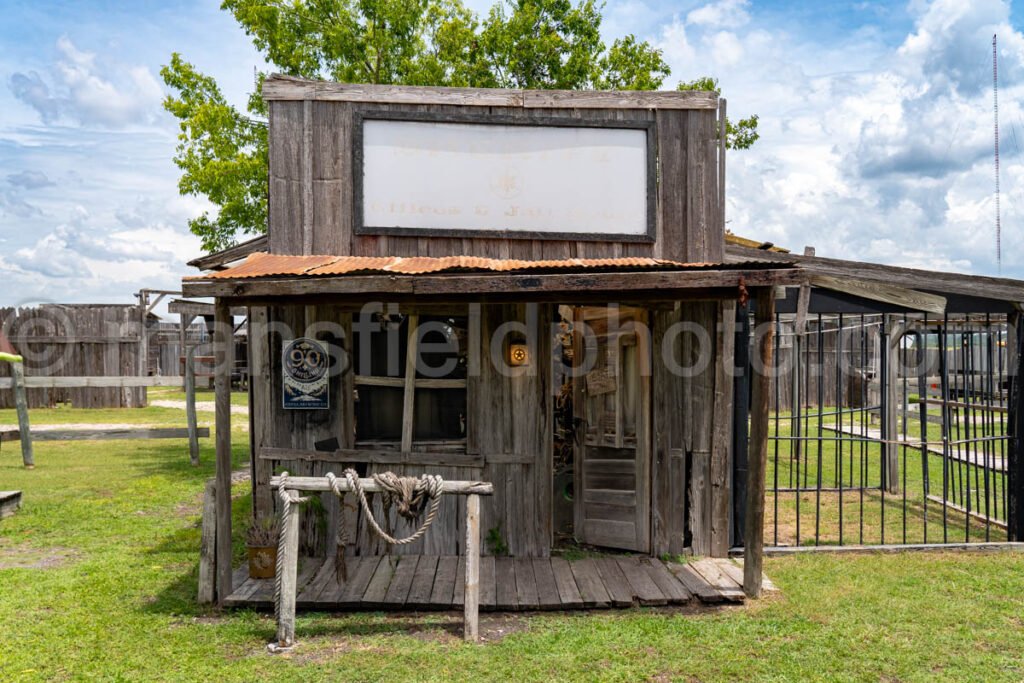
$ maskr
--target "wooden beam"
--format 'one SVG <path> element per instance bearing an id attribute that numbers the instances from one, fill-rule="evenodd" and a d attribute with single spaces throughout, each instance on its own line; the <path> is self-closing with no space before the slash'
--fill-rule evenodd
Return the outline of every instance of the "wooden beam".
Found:
<path id="1" fill-rule="evenodd" d="M 215 367 L 216 491 L 216 550 L 217 602 L 222 605 L 233 589 L 232 562 L 231 479 L 231 370 L 233 366 L 234 344 L 230 331 L 232 324 L 229 307 L 225 302 L 218 300 L 215 305 L 215 324 L 214 335 Z"/>
<path id="2" fill-rule="evenodd" d="M 945 312 L 947 300 L 943 297 L 876 281 L 862 280 L 835 277 L 827 275 L 811 274 L 810 281 L 812 286 L 838 291 L 871 300 L 890 304 L 914 310 L 941 315 Z"/>
<path id="3" fill-rule="evenodd" d="M 220 251 L 191 260 L 186 264 L 201 270 L 218 270 L 223 268 L 229 263 L 240 260 L 252 253 L 260 251 L 268 251 L 268 240 L 267 235 L 262 235 Z"/>
<path id="4" fill-rule="evenodd" d="M 415 404 L 416 370 L 418 355 L 418 314 L 410 314 L 407 320 L 408 327 L 407 332 L 407 351 L 404 382 L 402 425 L 401 450 L 405 452 L 411 451 L 414 434 L 414 416 Z"/>
<path id="5" fill-rule="evenodd" d="M 759 289 L 756 295 L 755 330 L 757 337 L 757 361 L 753 366 L 750 429 L 747 478 L 747 505 L 744 535 L 744 593 L 752 598 L 760 597 L 762 590 L 764 531 L 765 481 L 767 461 L 769 413 L 772 381 L 771 372 L 773 353 L 774 319 L 774 297 L 770 288 Z"/>
<path id="6" fill-rule="evenodd" d="M 181 439 L 188 438 L 190 434 L 188 428 L 139 428 L 107 429 L 35 430 L 30 433 L 32 441 L 69 441 L 92 440 L 135 440 L 158 439 Z M 0 442 L 13 441 L 19 439 L 19 430 L 0 430 Z M 209 437 L 209 428 L 197 428 L 196 435 L 199 437 Z"/>
<path id="7" fill-rule="evenodd" d="M 726 263 L 740 263 L 752 260 L 777 263 L 795 263 L 807 273 L 875 282 L 911 289 L 917 289 L 1006 301 L 1016 303 L 1024 302 L 1024 281 L 1009 279 L 907 268 L 848 260 L 774 252 L 729 244 L 726 248 Z"/>
<path id="8" fill-rule="evenodd" d="M 465 547 L 466 561 L 466 566 L 464 600 L 464 640 L 471 642 L 477 642 L 479 638 L 480 570 L 480 495 L 472 494 L 466 498 L 466 543 Z"/>
<path id="9" fill-rule="evenodd" d="M 427 378 L 414 378 L 415 387 L 423 389 L 458 389 L 467 387 L 467 379 Z M 374 386 L 402 388 L 406 385 L 406 377 L 387 377 L 356 375 L 353 383 L 358 386 Z"/>
<path id="10" fill-rule="evenodd" d="M 889 493 L 898 493 L 900 484 L 899 475 L 900 431 L 898 425 L 898 409 L 900 400 L 899 381 L 899 340 L 902 335 L 902 325 L 896 315 L 886 314 L 885 319 L 883 350 L 882 355 L 884 362 L 882 369 L 885 391 L 882 397 L 883 412 L 882 419 L 882 447 L 885 469 L 883 476 L 884 485 Z"/>
<path id="11" fill-rule="evenodd" d="M 330 463 L 353 463 L 421 465 L 428 465 L 458 467 L 482 467 L 488 462 L 533 464 L 535 458 L 534 454 L 507 454 L 512 460 L 503 459 L 501 454 L 489 454 L 486 458 L 482 455 L 436 451 L 420 451 L 404 452 L 392 450 L 375 450 L 359 448 L 338 449 L 333 451 L 322 451 L 282 448 L 262 447 L 259 451 L 258 459 L 270 461 L 296 461 Z"/>
<path id="12" fill-rule="evenodd" d="M 308 100 L 423 105 L 442 105 L 553 109 L 573 108 L 628 109 L 717 109 L 719 96 L 714 92 L 696 91 L 575 91 L 429 87 L 338 83 L 309 80 L 275 74 L 264 81 L 262 88 L 263 98 L 268 101 L 285 101 Z"/>
<path id="13" fill-rule="evenodd" d="M 727 557 L 730 544 L 731 473 L 733 462 L 732 441 L 734 389 L 736 302 L 723 302 L 719 307 L 715 366 L 712 447 L 710 468 L 711 502 L 710 522 L 711 526 L 710 547 L 712 557 Z"/>
<path id="14" fill-rule="evenodd" d="M 319 492 L 324 492 L 332 490 L 328 481 L 325 477 L 285 476 L 278 475 L 271 478 L 270 487 L 276 490 L 283 485 L 288 489 L 296 491 Z M 441 491 L 446 494 L 471 495 L 493 495 L 494 487 L 492 483 L 488 482 L 457 480 L 444 480 Z M 378 493 L 382 490 L 379 484 L 372 478 L 360 478 L 361 488 L 367 493 Z M 336 482 L 343 493 L 351 491 L 347 481 L 343 478 L 339 478 Z"/>
<path id="15" fill-rule="evenodd" d="M 72 377 L 49 376 L 24 377 L 24 387 L 28 389 L 51 388 L 128 388 L 151 387 L 183 387 L 183 378 L 179 376 L 130 376 L 126 377 L 110 376 L 76 376 Z M 0 390 L 13 388 L 12 378 L 0 378 Z"/>
<path id="16" fill-rule="evenodd" d="M 726 288 L 737 291 L 741 282 L 747 287 L 798 285 L 806 281 L 806 276 L 797 269 L 787 268 L 743 269 L 541 274 L 521 274 L 493 273 L 482 275 L 441 274 L 435 275 L 375 275 L 355 276 L 185 280 L 182 285 L 187 295 L 241 298 L 338 294 L 351 295 L 377 294 L 423 296 L 496 294 L 522 295 L 545 292 L 572 295 L 588 292 L 622 292 L 664 290 L 669 295 L 685 297 L 686 290 Z"/>

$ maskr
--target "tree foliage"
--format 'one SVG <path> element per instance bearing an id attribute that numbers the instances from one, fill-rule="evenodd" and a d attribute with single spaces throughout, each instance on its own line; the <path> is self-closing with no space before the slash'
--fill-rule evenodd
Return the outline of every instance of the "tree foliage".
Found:
<path id="1" fill-rule="evenodd" d="M 275 69 L 289 75 L 357 83 L 546 89 L 659 89 L 671 72 L 660 50 L 630 34 L 607 45 L 601 37 L 602 6 L 593 0 L 500 0 L 482 19 L 457 0 L 223 0 L 222 8 L 230 12 Z M 183 173 L 178 186 L 183 194 L 206 196 L 219 209 L 213 217 L 208 212 L 190 222 L 190 229 L 202 238 L 205 250 L 217 250 L 232 245 L 239 235 L 261 233 L 267 228 L 267 129 L 260 119 L 267 113 L 256 88 L 244 113 L 227 103 L 215 81 L 198 70 L 176 53 L 161 71 L 165 83 L 177 93 L 166 98 L 164 107 L 181 122 L 175 161 Z M 729 124 L 728 145 L 741 150 L 757 140 L 757 116 Z M 718 88 L 717 81 L 709 78 L 679 85 L 680 89 Z"/>
<path id="2" fill-rule="evenodd" d="M 760 135 L 757 129 L 758 125 L 758 116 L 755 114 L 743 119 L 733 120 L 726 117 L 726 144 L 729 149 L 748 149 L 759 139 Z M 709 77 L 704 77 L 692 81 L 679 83 L 676 90 L 683 91 L 711 91 L 721 94 L 721 89 L 717 79 Z"/>

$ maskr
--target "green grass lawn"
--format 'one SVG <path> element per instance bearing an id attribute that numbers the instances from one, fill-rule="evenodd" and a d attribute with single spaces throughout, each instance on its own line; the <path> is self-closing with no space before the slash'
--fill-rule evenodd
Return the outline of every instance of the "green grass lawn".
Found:
<path id="1" fill-rule="evenodd" d="M 176 387 L 152 387 L 147 389 L 147 396 L 149 400 L 164 400 L 185 401 L 184 389 Z M 197 387 L 196 392 L 196 398 L 197 402 L 213 402 L 215 399 L 215 394 L 213 389 L 201 387 Z M 231 395 L 231 402 L 233 406 L 248 406 L 248 392 L 235 390 Z"/>
<path id="2" fill-rule="evenodd" d="M 299 614 L 299 648 L 289 656 L 268 656 L 264 646 L 275 634 L 271 616 L 245 611 L 224 612 L 195 604 L 199 503 L 204 481 L 213 475 L 212 440 L 203 440 L 202 468 L 189 467 L 185 441 L 37 443 L 35 471 L 23 470 L 17 448 L 8 443 L 0 454 L 0 488 L 24 490 L 24 509 L 0 524 L 0 680 L 492 680 L 865 680 L 1022 680 L 1024 665 L 1024 553 L 928 553 L 852 556 L 821 555 L 767 559 L 766 570 L 782 592 L 746 607 L 690 614 L 652 609 L 482 618 L 482 628 L 490 642 L 471 646 L 460 641 L 458 615 Z M 159 409 L 95 411 L 96 422 L 161 422 L 168 417 Z M 235 488 L 238 530 L 249 502 L 246 483 Z M 243 432 L 235 434 L 235 465 L 244 466 L 247 443 Z M 64 419 L 60 410 L 33 412 L 37 424 Z M 13 415 L 3 410 L 0 422 L 13 423 Z"/>
<path id="3" fill-rule="evenodd" d="M 797 425 L 786 412 L 770 420 L 770 437 L 780 437 L 769 442 L 766 488 L 814 488 L 820 476 L 821 487 L 836 488 L 841 478 L 845 492 L 787 491 L 768 495 L 766 506 L 766 543 L 778 545 L 815 545 L 815 538 L 821 545 L 850 544 L 1004 541 L 1007 534 L 999 528 L 925 498 L 925 465 L 929 472 L 927 492 L 959 502 L 969 490 L 972 510 L 986 512 L 995 519 L 1005 519 L 1005 474 L 989 471 L 987 479 L 982 468 L 951 460 L 944 464 L 941 454 L 930 453 L 923 460 L 920 447 L 899 447 L 898 494 L 880 492 L 882 449 L 880 443 L 859 441 L 820 427 L 816 418 Z M 969 431 L 963 426 L 949 430 L 952 441 L 1004 433 L 1001 424 Z M 907 420 L 907 439 L 916 443 L 921 438 L 919 420 Z M 941 425 L 928 423 L 927 438 L 930 444 L 941 444 Z M 858 418 L 845 415 L 842 424 L 859 432 L 862 426 Z M 989 444 L 989 457 L 1005 456 L 995 441 Z M 796 434 L 809 437 L 798 451 L 796 441 L 786 439 Z M 835 424 L 836 417 L 824 418 L 823 425 Z M 965 456 L 970 446 L 960 445 L 961 453 Z M 865 483 L 874 490 L 855 490 Z M 955 456 L 958 446 L 953 445 L 950 450 Z"/>

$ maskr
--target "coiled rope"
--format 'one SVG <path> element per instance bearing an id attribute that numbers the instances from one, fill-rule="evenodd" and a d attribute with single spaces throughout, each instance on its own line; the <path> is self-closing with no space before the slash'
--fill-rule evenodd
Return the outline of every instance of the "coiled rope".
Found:
<path id="1" fill-rule="evenodd" d="M 423 474 L 418 477 L 402 477 L 390 472 L 386 472 L 372 475 L 372 479 L 381 488 L 381 501 L 384 509 L 385 523 L 390 526 L 389 512 L 392 506 L 397 504 L 397 511 L 404 518 L 411 521 L 418 519 L 429 500 L 429 508 L 423 522 L 413 534 L 404 538 L 396 538 L 382 528 L 375 518 L 357 472 L 353 469 L 349 468 L 343 471 L 343 476 L 351 489 L 355 492 L 371 528 L 382 540 L 391 545 L 406 545 L 414 542 L 423 536 L 434 522 L 438 512 L 443 490 L 443 478 L 438 475 Z M 326 473 L 326 477 L 332 490 L 343 500 L 344 492 L 340 490 L 340 482 L 333 473 Z"/>

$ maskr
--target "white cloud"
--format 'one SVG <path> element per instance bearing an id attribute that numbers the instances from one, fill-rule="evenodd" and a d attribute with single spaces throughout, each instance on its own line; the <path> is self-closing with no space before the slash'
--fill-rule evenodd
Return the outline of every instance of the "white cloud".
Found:
<path id="1" fill-rule="evenodd" d="M 720 0 L 719 2 L 711 3 L 698 8 L 689 12 L 686 18 L 686 22 L 693 25 L 711 28 L 735 28 L 746 24 L 751 20 L 746 8 L 750 6 L 749 0 Z"/>
<path id="2" fill-rule="evenodd" d="M 16 72 L 10 77 L 9 86 L 15 97 L 36 110 L 43 123 L 52 124 L 65 121 L 87 126 L 116 129 L 153 123 L 157 117 L 162 97 L 162 90 L 154 75 L 145 66 L 129 66 L 117 63 L 108 63 L 98 60 L 96 54 L 78 49 L 67 36 L 61 36 L 55 45 L 58 55 L 51 71 L 51 85 L 36 71 Z"/>
<path id="3" fill-rule="evenodd" d="M 738 233 L 800 250 L 813 244 L 820 255 L 961 271 L 995 273 L 991 87 L 991 38 L 998 32 L 1000 49 L 1000 108 L 1003 125 L 1003 274 L 1024 278 L 1024 193 L 1024 157 L 1011 141 L 1024 121 L 1024 36 L 1011 25 L 1008 4 L 994 0 L 971 2 L 939 0 L 909 6 L 911 23 L 904 35 L 895 37 L 868 25 L 844 34 L 821 35 L 761 21 L 756 8 L 735 2 L 706 5 L 663 26 L 658 39 L 678 81 L 709 74 L 719 77 L 732 117 L 759 113 L 762 138 L 751 150 L 730 152 L 728 171 L 728 227 Z M 753 16 L 748 23 L 726 12 L 730 8 Z"/>
<path id="4" fill-rule="evenodd" d="M 44 187 L 56 185 L 44 172 L 33 170 L 24 170 L 18 173 L 8 174 L 6 178 L 8 183 L 13 186 L 28 190 L 38 189 Z"/>

